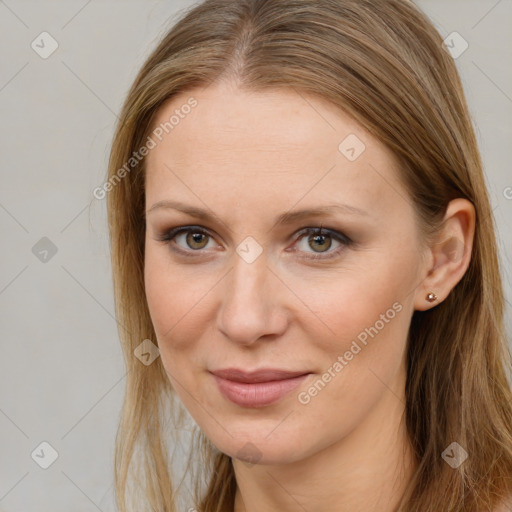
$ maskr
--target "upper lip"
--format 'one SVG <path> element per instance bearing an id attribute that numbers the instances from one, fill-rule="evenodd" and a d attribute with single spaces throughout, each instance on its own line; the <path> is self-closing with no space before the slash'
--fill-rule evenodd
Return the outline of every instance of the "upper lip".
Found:
<path id="1" fill-rule="evenodd" d="M 217 376 L 232 381 L 246 383 L 256 383 L 267 382 L 288 379 L 311 373 L 307 371 L 292 371 L 277 369 L 267 368 L 249 372 L 235 368 L 228 368 L 226 369 L 212 371 L 210 372 Z"/>

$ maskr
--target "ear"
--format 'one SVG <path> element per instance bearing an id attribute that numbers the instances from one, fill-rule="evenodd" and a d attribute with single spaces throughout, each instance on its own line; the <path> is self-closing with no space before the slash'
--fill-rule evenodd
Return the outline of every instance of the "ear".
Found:
<path id="1" fill-rule="evenodd" d="M 472 250 L 475 226 L 475 209 L 471 202 L 462 198 L 458 198 L 451 201 L 448 205 L 440 231 L 432 245 L 427 249 L 428 255 L 426 259 L 425 278 L 417 288 L 414 303 L 415 310 L 423 311 L 435 306 L 444 300 L 461 279 L 469 266 Z M 426 297 L 431 293 L 435 294 L 434 300 L 430 301 Z"/>

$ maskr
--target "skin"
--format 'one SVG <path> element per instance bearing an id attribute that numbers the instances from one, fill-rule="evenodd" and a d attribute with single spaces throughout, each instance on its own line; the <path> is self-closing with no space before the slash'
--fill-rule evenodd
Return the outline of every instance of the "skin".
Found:
<path id="1" fill-rule="evenodd" d="M 431 246 L 424 244 L 409 195 L 399 180 L 394 155 L 347 115 L 321 99 L 291 91 L 243 92 L 229 81 L 180 93 L 161 107 L 153 126 L 165 121 L 192 96 L 199 102 L 147 156 L 146 199 L 145 283 L 148 303 L 165 371 L 181 400 L 201 429 L 218 449 L 232 457 L 237 481 L 235 512 L 305 511 L 393 512 L 416 466 L 404 424 L 406 340 L 413 311 L 432 308 L 446 297 L 467 269 L 474 230 L 474 210 L 470 203 L 460 198 L 450 202 L 438 240 Z M 300 386 L 274 404 L 260 408 L 239 407 L 222 396 L 209 370 L 229 367 L 251 370 L 267 367 L 313 372 Z M 350 349 L 353 340 L 397 303 L 402 307 L 355 356 L 306 405 L 297 399 Z M 275 225 L 276 216 L 288 211 L 316 207 L 329 203 L 348 204 L 367 213 L 340 212 L 298 220 L 288 225 Z M 210 210 L 212 219 L 199 219 L 170 208 L 152 206 L 167 199 Z M 338 145 L 350 134 L 355 134 L 367 147 L 353 162 L 338 150 Z M 321 226 L 348 236 L 354 243 L 345 245 L 328 235 L 316 243 L 315 233 L 297 235 L 304 228 Z M 209 233 L 202 239 L 180 233 L 170 242 L 158 238 L 177 226 L 200 226 Z M 264 251 L 250 264 L 235 249 L 250 235 Z M 424 298 L 432 290 L 439 296 L 433 305 Z M 196 258 L 177 254 L 170 247 L 178 247 Z M 454 257 L 453 246 L 466 248 Z M 325 258 L 341 247 L 341 253 L 329 259 Z M 317 254 L 325 259 L 306 259 Z M 246 455 L 250 447 L 255 458 Z"/>

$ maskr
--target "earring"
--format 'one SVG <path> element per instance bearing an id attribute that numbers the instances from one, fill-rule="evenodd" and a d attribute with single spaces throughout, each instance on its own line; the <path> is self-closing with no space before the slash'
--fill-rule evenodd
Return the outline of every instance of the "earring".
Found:
<path id="1" fill-rule="evenodd" d="M 426 300 L 430 302 L 435 302 L 433 301 L 437 300 L 437 295 L 435 293 L 431 292 L 427 294 L 426 299 Z"/>

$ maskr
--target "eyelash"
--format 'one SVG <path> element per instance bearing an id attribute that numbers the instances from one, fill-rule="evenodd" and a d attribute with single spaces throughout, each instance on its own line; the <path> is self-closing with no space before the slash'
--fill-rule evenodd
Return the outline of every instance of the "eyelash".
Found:
<path id="1" fill-rule="evenodd" d="M 302 229 L 297 233 L 298 237 L 297 241 L 301 240 L 307 235 L 323 236 L 327 235 L 342 244 L 339 248 L 329 252 L 321 253 L 317 253 L 313 256 L 305 256 L 304 259 L 313 260 L 326 260 L 336 257 L 349 246 L 353 244 L 352 240 L 341 232 L 327 228 L 323 228 L 320 224 L 320 227 L 310 227 Z M 159 241 L 164 242 L 175 252 L 186 257 L 201 257 L 201 249 L 188 251 L 171 245 L 171 243 L 176 236 L 183 233 L 197 233 L 202 234 L 208 237 L 213 238 L 205 229 L 198 226 L 181 226 L 169 230 L 156 239 Z M 329 254 L 325 257 L 323 254 Z M 295 252 L 297 248 L 292 251 Z"/>

